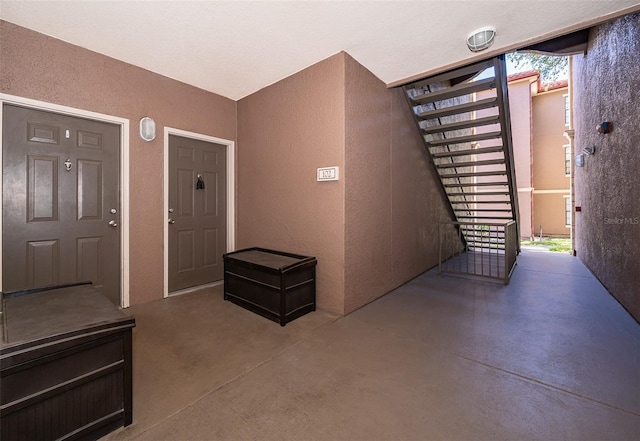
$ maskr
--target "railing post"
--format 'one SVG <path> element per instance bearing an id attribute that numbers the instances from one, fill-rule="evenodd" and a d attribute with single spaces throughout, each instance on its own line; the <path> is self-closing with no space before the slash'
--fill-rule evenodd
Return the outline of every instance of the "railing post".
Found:
<path id="1" fill-rule="evenodd" d="M 442 230 L 443 230 L 442 226 L 442 222 L 440 222 L 438 226 L 438 253 L 439 257 L 438 262 L 438 274 L 442 274 Z"/>

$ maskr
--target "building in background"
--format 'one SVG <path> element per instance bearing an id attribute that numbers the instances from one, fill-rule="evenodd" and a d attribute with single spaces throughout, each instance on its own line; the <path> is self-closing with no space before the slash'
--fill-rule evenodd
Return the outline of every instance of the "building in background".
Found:
<path id="1" fill-rule="evenodd" d="M 572 204 L 571 199 L 571 161 L 572 153 L 570 141 L 565 132 L 569 129 L 570 115 L 569 111 L 568 80 L 563 80 L 546 84 L 541 83 L 539 72 L 533 70 L 514 74 L 508 77 L 508 87 L 514 158 L 518 192 L 521 238 L 526 239 L 541 235 L 559 237 L 569 237 L 571 233 Z M 477 111 L 475 117 L 480 118 L 488 115 L 486 110 Z M 475 148 L 488 146 L 486 140 L 475 144 Z M 475 99 L 480 100 L 485 98 L 485 92 L 478 92 Z"/>

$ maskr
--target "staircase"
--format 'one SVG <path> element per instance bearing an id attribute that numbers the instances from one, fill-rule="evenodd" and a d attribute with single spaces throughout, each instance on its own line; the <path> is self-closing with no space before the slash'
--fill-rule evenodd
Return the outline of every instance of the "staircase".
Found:
<path id="1" fill-rule="evenodd" d="M 424 143 L 442 183 L 442 188 L 449 201 L 452 213 L 456 220 L 455 224 L 467 253 L 515 254 L 519 252 L 518 206 L 508 101 L 506 71 L 504 55 L 457 69 L 403 86 L 405 93 Z M 508 242 L 506 236 L 506 228 L 497 228 L 511 222 L 513 232 Z M 515 249 L 507 251 L 508 246 Z"/>

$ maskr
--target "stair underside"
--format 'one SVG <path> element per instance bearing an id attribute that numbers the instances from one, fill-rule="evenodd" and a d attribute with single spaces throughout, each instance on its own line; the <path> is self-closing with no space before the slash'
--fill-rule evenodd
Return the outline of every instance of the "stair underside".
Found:
<path id="1" fill-rule="evenodd" d="M 504 246 L 504 230 L 498 228 L 508 221 L 517 220 L 517 196 L 514 182 L 510 143 L 510 121 L 502 90 L 506 90 L 506 78 L 503 58 L 494 58 L 448 72 L 405 86 L 408 104 L 413 108 L 416 123 L 423 137 L 424 144 L 430 155 L 461 231 L 468 245 L 480 246 L 487 241 L 492 241 L 491 247 Z M 490 235 L 475 228 L 480 223 L 491 229 Z M 484 71 L 481 79 L 473 80 Z M 493 66 L 492 73 L 485 70 Z"/>

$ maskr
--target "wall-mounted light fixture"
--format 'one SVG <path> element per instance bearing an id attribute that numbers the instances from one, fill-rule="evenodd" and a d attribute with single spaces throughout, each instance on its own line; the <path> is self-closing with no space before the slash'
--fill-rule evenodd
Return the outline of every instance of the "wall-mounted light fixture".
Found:
<path id="1" fill-rule="evenodd" d="M 155 123 L 153 119 L 149 117 L 145 117 L 140 120 L 140 136 L 143 140 L 148 141 L 152 141 L 156 136 L 156 127 Z"/>
<path id="2" fill-rule="evenodd" d="M 466 43 L 469 49 L 473 52 L 478 52 L 486 49 L 490 47 L 494 42 L 496 31 L 494 27 L 487 26 L 489 27 L 483 27 L 473 31 L 467 37 Z"/>
<path id="3" fill-rule="evenodd" d="M 582 150 L 582 154 L 583 153 L 588 156 L 595 154 L 595 147 L 586 147 Z"/>
<path id="4" fill-rule="evenodd" d="M 590 156 L 595 154 L 595 147 L 591 146 L 589 147 L 585 147 L 580 154 L 576 155 L 575 158 L 574 163 L 576 167 L 584 167 L 585 161 L 585 157 Z"/>

